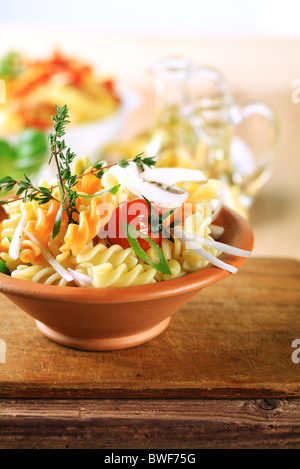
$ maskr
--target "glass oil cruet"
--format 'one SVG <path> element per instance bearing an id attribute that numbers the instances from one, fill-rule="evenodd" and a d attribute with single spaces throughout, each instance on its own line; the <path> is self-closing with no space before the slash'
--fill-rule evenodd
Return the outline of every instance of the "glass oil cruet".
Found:
<path id="1" fill-rule="evenodd" d="M 208 177 L 217 179 L 223 182 L 224 203 L 248 218 L 251 205 L 258 193 L 270 176 L 274 165 L 274 157 L 278 146 L 280 134 L 280 123 L 277 114 L 273 108 L 266 103 L 258 101 L 247 101 L 241 104 L 237 103 L 231 93 L 227 91 L 223 93 L 203 96 L 199 99 L 192 101 L 181 113 L 191 120 L 201 143 L 201 158 L 197 157 L 199 162 Z M 252 150 L 254 135 L 249 146 L 238 133 L 243 124 L 249 125 L 249 119 L 254 117 L 259 118 L 261 127 L 263 120 L 266 127 L 262 140 L 268 140 L 267 147 L 259 156 Z"/>
<path id="2" fill-rule="evenodd" d="M 224 203 L 248 218 L 250 208 L 255 198 L 272 173 L 274 159 L 280 138 L 280 122 L 276 111 L 267 103 L 253 100 L 238 103 L 230 89 L 225 78 L 220 71 L 211 67 L 197 66 L 184 57 L 168 57 L 153 64 L 151 71 L 154 76 L 156 95 L 156 124 L 145 147 L 145 153 L 157 157 L 156 166 L 196 168 L 202 170 L 207 177 L 220 180 L 223 184 Z M 249 120 L 259 118 L 259 126 L 263 128 L 263 133 L 260 138 L 257 132 L 252 133 L 249 143 L 239 133 L 243 127 L 250 129 Z M 265 141 L 265 148 L 256 154 L 255 149 L 255 140 Z"/>
<path id="3" fill-rule="evenodd" d="M 276 112 L 269 104 L 258 101 L 249 101 L 241 104 L 236 101 L 223 74 L 213 67 L 197 65 L 184 56 L 168 56 L 155 62 L 150 69 L 154 79 L 156 103 L 156 112 L 154 126 L 135 138 L 116 152 L 114 158 L 104 155 L 104 159 L 119 159 L 124 156 L 129 159 L 141 152 L 146 156 L 156 157 L 156 167 L 179 167 L 199 169 L 209 178 L 213 178 L 222 181 L 224 203 L 248 219 L 249 210 L 256 196 L 271 174 L 274 164 L 274 156 L 277 149 L 280 135 L 280 123 Z M 239 131 L 244 127 L 249 128 L 249 120 L 254 116 L 259 118 L 270 134 L 269 139 L 267 139 L 265 131 L 260 139 L 254 134 L 247 143 L 243 135 L 239 138 Z M 255 154 L 255 140 L 268 140 L 265 147 L 261 152 Z"/>
<path id="4" fill-rule="evenodd" d="M 219 74 L 210 68 L 195 67 L 187 58 L 179 56 L 171 56 L 162 59 L 154 63 L 150 70 L 154 77 L 155 90 L 156 94 L 156 122 L 154 128 L 151 132 L 145 148 L 145 154 L 148 156 L 157 156 L 157 161 L 156 166 L 193 168 L 197 167 L 201 161 L 198 161 L 199 148 L 199 137 L 192 118 L 188 113 L 186 116 L 181 112 L 188 107 L 191 99 L 190 86 L 195 77 L 205 77 L 219 84 L 221 81 Z"/>

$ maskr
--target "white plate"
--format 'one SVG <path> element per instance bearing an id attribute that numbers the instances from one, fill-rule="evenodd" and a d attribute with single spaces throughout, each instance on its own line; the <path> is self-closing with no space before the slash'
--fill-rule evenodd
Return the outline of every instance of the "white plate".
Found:
<path id="1" fill-rule="evenodd" d="M 113 141 L 118 141 L 121 136 L 126 121 L 130 114 L 139 104 L 141 100 L 140 96 L 134 91 L 120 87 L 118 90 L 121 100 L 121 104 L 117 111 L 108 117 L 100 120 L 72 126 L 70 125 L 66 127 L 66 134 L 64 138 L 67 146 L 76 154 L 77 158 L 88 156 L 92 162 L 98 161 L 100 151 L 103 146 Z M 42 178 L 49 180 L 56 178 L 55 166 L 53 164 L 49 165 L 46 162 L 42 167 L 38 175 L 33 178 L 36 180 Z M 49 129 L 50 134 L 53 129 Z"/>

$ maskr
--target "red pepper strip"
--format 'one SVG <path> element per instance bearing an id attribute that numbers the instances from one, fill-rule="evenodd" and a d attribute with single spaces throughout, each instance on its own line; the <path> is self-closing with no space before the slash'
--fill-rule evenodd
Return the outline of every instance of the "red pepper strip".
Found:
<path id="1" fill-rule="evenodd" d="M 34 89 L 36 87 L 45 83 L 50 79 L 53 74 L 53 73 L 52 69 L 51 71 L 45 72 L 40 75 L 36 77 L 25 85 L 14 92 L 14 96 L 19 98 L 24 96 Z"/>

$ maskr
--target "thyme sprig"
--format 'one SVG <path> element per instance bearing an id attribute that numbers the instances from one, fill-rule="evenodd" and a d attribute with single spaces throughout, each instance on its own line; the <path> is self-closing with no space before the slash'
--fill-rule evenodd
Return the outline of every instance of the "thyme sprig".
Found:
<path id="1" fill-rule="evenodd" d="M 24 176 L 24 180 L 18 181 L 14 180 L 11 176 L 6 176 L 0 180 L 0 192 L 2 189 L 5 194 L 17 188 L 16 196 L 12 196 L 7 199 L 0 200 L 0 204 L 3 205 L 20 199 L 21 197 L 25 202 L 28 201 L 37 200 L 40 205 L 47 203 L 50 199 L 59 202 L 61 202 L 52 195 L 52 187 L 49 189 L 43 186 L 35 187 L 30 180 L 25 174 Z M 22 197 L 19 196 L 23 193 Z"/>
<path id="2" fill-rule="evenodd" d="M 25 201 L 28 196 L 28 200 L 37 200 L 40 204 L 44 204 L 48 202 L 52 199 L 60 203 L 61 202 L 52 195 L 52 190 L 58 186 L 58 184 L 53 185 L 50 189 L 43 187 L 34 187 L 29 178 L 24 174 L 25 181 L 17 181 L 9 176 L 7 176 L 0 180 L 0 193 L 2 189 L 4 189 L 4 193 L 9 192 L 15 188 L 15 186 L 19 186 L 17 194 L 5 199 L 0 200 L 0 204 L 4 205 L 14 201 L 23 199 Z M 152 168 L 156 163 L 154 159 L 156 157 L 149 157 L 141 158 L 142 153 L 132 158 L 127 160 L 124 158 L 117 162 L 107 165 L 106 165 L 104 161 L 100 160 L 93 164 L 92 168 L 88 171 L 86 171 L 80 175 L 70 176 L 74 178 L 79 179 L 88 174 L 92 174 L 99 178 L 103 177 L 104 171 L 116 165 L 126 168 L 130 162 L 135 162 L 140 169 L 144 170 L 145 166 Z M 91 198 L 99 194 L 93 194 L 86 196 Z M 111 189 L 116 190 L 116 187 Z M 53 154 L 51 158 L 53 158 Z"/>
<path id="3" fill-rule="evenodd" d="M 142 152 L 133 158 L 129 159 L 124 158 L 114 163 L 108 165 L 107 166 L 103 160 L 99 160 L 93 164 L 92 168 L 88 171 L 77 176 L 79 178 L 91 173 L 100 178 L 104 175 L 104 171 L 116 165 L 120 166 L 120 167 L 124 168 L 128 167 L 131 162 L 135 163 L 141 171 L 145 171 L 145 166 L 151 168 L 156 165 L 155 157 L 146 157 L 142 158 Z"/>
<path id="4" fill-rule="evenodd" d="M 155 164 L 155 157 L 142 157 L 143 153 L 138 154 L 132 159 L 128 160 L 124 158 L 115 163 L 107 164 L 102 159 L 92 165 L 91 169 L 79 175 L 72 174 L 71 166 L 76 156 L 66 145 L 64 140 L 65 126 L 69 123 L 68 107 L 65 105 L 60 108 L 56 105 L 56 114 L 52 119 L 54 123 L 54 132 L 49 135 L 50 158 L 48 163 L 54 162 L 57 170 L 57 183 L 49 188 L 41 186 L 35 187 L 28 176 L 24 175 L 24 180 L 18 181 L 9 176 L 0 179 L 0 191 L 9 192 L 16 189 L 16 195 L 6 199 L 0 200 L 1 205 L 18 200 L 28 201 L 36 200 L 41 205 L 45 204 L 51 200 L 55 200 L 59 205 L 52 232 L 52 240 L 60 233 L 63 213 L 66 213 L 68 224 L 78 224 L 79 214 L 77 207 L 77 198 L 82 197 L 90 198 L 104 195 L 107 191 L 116 194 L 119 189 L 120 184 L 93 194 L 78 194 L 76 187 L 79 179 L 90 173 L 101 179 L 105 171 L 115 165 L 125 168 L 133 161 L 141 172 L 147 167 L 152 168 Z M 154 241 L 144 235 L 129 224 L 125 225 L 127 239 L 137 255 L 147 263 L 163 273 L 170 275 L 171 273 L 168 263 L 162 251 Z M 174 241 L 164 226 L 164 222 L 175 210 L 170 210 L 161 214 L 157 214 L 150 202 L 144 197 L 150 209 L 148 220 L 152 233 L 160 233 Z M 135 235 L 146 239 L 158 257 L 158 263 L 153 262 L 139 244 Z M 60 200 L 53 196 L 53 189 L 59 187 Z"/>
<path id="5" fill-rule="evenodd" d="M 16 194 L 4 199 L 0 200 L 1 205 L 7 204 L 19 200 L 28 201 L 37 200 L 39 205 L 45 204 L 51 200 L 54 200 L 60 204 L 57 214 L 52 235 L 53 240 L 60 231 L 63 213 L 66 212 L 68 223 L 78 224 L 76 215 L 79 214 L 77 207 L 77 200 L 79 196 L 75 187 L 79 179 L 87 174 L 92 173 L 98 178 L 102 178 L 104 171 L 115 165 L 125 168 L 133 161 L 142 172 L 146 167 L 152 168 L 155 164 L 155 157 L 142 157 L 143 153 L 136 155 L 133 159 L 127 160 L 124 158 L 117 162 L 107 165 L 105 161 L 100 160 L 93 164 L 90 170 L 78 175 L 72 175 L 71 166 L 76 156 L 66 145 L 64 138 L 65 132 L 65 127 L 69 122 L 68 108 L 66 104 L 60 108 L 55 105 L 56 113 L 52 119 L 54 123 L 54 132 L 49 135 L 50 158 L 48 164 L 54 161 L 57 172 L 57 184 L 53 185 L 49 188 L 41 186 L 35 187 L 28 176 L 24 175 L 24 180 L 18 181 L 9 176 L 6 176 L 0 180 L 0 193 L 2 189 L 5 194 L 13 190 L 17 189 Z M 60 200 L 53 196 L 53 189 L 59 187 Z M 119 185 L 107 190 L 115 194 L 119 188 Z M 103 193 L 100 193 L 84 196 L 92 198 Z"/>
<path id="6" fill-rule="evenodd" d="M 60 109 L 56 104 L 56 115 L 52 119 L 54 123 L 54 133 L 49 135 L 49 138 L 51 155 L 49 161 L 49 165 L 54 158 L 56 164 L 57 172 L 58 185 L 61 197 L 61 206 L 62 208 L 59 213 L 65 211 L 68 219 L 68 224 L 73 223 L 77 224 L 77 222 L 74 218 L 74 214 L 79 213 L 77 209 L 76 202 L 78 198 L 78 193 L 73 188 L 77 185 L 76 175 L 72 175 L 71 169 L 71 165 L 76 156 L 66 145 L 63 138 L 65 134 L 65 125 L 69 123 L 68 118 L 69 118 L 67 105 L 63 105 Z"/>

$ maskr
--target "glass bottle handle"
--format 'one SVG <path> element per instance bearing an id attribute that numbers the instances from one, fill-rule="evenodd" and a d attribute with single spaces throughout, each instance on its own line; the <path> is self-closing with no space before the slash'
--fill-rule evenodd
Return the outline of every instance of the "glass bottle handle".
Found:
<path id="1" fill-rule="evenodd" d="M 268 179 L 271 173 L 273 167 L 275 154 L 280 138 L 280 121 L 278 116 L 274 109 L 268 104 L 258 101 L 252 101 L 240 106 L 233 106 L 230 111 L 233 123 L 237 126 L 241 125 L 248 118 L 255 115 L 262 116 L 268 123 L 271 127 L 273 134 L 272 141 L 269 148 L 256 164 L 252 172 L 243 178 L 239 184 L 243 192 L 253 196 L 258 192 Z"/>
<path id="2" fill-rule="evenodd" d="M 216 91 L 218 95 L 226 95 L 228 92 L 228 87 L 225 78 L 220 71 L 212 67 L 208 66 L 199 65 L 195 65 L 192 69 L 190 75 L 188 79 L 188 85 L 190 88 L 193 81 L 197 84 L 200 80 L 204 80 L 209 81 L 215 85 Z M 196 97 L 192 99 L 194 100 L 199 99 Z"/>
<path id="3" fill-rule="evenodd" d="M 197 83 L 201 80 L 205 80 L 209 81 L 214 85 L 216 89 L 214 94 L 218 97 L 221 97 L 226 100 L 230 95 L 225 77 L 223 75 L 219 70 L 210 66 L 196 65 L 191 68 L 190 74 L 187 79 L 187 89 L 190 94 L 193 80 Z M 180 110 L 181 117 L 185 119 L 189 119 L 199 140 L 202 138 L 203 132 L 199 119 L 195 113 L 202 100 L 208 98 L 205 93 L 203 96 L 189 97 L 188 104 L 184 105 Z"/>

